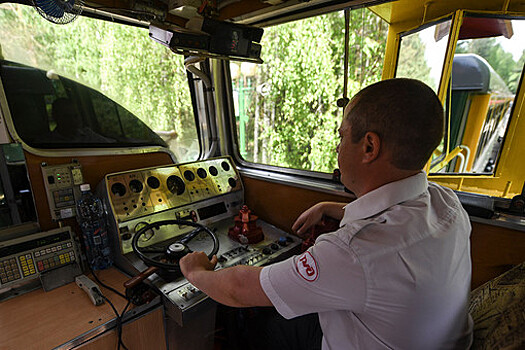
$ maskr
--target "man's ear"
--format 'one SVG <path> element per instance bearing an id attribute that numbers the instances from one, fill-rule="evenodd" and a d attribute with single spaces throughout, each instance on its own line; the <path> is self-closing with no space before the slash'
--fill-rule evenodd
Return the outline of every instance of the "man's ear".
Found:
<path id="1" fill-rule="evenodd" d="M 377 159 L 380 153 L 381 144 L 381 140 L 378 134 L 374 132 L 367 132 L 363 138 L 363 163 L 370 163 Z"/>

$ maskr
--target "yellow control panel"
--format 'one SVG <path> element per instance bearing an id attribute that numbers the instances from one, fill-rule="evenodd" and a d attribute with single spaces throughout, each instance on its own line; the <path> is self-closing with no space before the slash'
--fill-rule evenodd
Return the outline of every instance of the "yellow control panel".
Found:
<path id="1" fill-rule="evenodd" d="M 113 213 L 118 222 L 123 222 L 165 210 L 179 207 L 243 189 L 239 175 L 230 158 L 222 157 L 178 165 L 142 169 L 107 175 L 105 181 Z"/>

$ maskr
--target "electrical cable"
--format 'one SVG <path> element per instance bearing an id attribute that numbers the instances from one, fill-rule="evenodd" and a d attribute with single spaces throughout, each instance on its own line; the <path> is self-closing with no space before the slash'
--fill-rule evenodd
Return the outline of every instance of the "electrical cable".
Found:
<path id="1" fill-rule="evenodd" d="M 128 297 L 115 289 L 109 286 L 104 283 L 99 279 L 91 268 L 90 266 L 90 271 L 93 276 L 97 282 L 98 283 L 103 287 L 113 292 L 123 298 L 129 301 Z"/>
<path id="2" fill-rule="evenodd" d="M 207 112 L 206 113 L 206 119 L 209 124 L 210 138 L 210 145 L 209 149 L 206 154 L 203 158 L 206 159 L 211 156 L 213 156 L 218 148 L 218 143 L 217 128 L 215 118 L 213 114 L 215 108 L 212 94 L 214 89 L 209 75 L 202 70 L 198 69 L 195 65 L 205 60 L 205 57 L 195 56 L 188 56 L 184 61 L 185 68 L 196 76 L 200 78 L 205 87 L 204 91 L 207 97 L 208 102 L 206 105 Z"/>
<path id="3" fill-rule="evenodd" d="M 344 11 L 345 19 L 345 27 L 344 50 L 344 69 L 343 76 L 344 80 L 343 93 L 343 97 L 337 100 L 337 106 L 344 108 L 348 104 L 349 100 L 348 95 L 347 97 L 348 91 L 348 77 L 349 55 L 349 40 L 350 12 L 350 8 L 346 8 Z"/>
<path id="4" fill-rule="evenodd" d="M 109 286 L 102 282 L 90 267 L 90 271 L 93 276 L 98 283 L 103 287 L 113 292 L 123 298 L 127 301 L 127 303 L 124 308 L 120 314 L 111 301 L 107 297 L 102 294 L 100 295 L 111 307 L 116 316 L 118 340 L 118 350 L 120 350 L 122 345 L 123 350 L 129 350 L 123 342 L 122 337 L 122 319 L 129 306 L 131 305 L 131 300 L 125 295 L 121 293 L 115 289 Z"/>
<path id="5" fill-rule="evenodd" d="M 118 348 L 116 349 L 120 350 L 122 345 L 125 350 L 129 350 L 123 342 L 122 339 L 122 317 L 129 304 L 129 300 L 121 315 L 119 313 L 113 304 L 107 297 L 102 294 L 100 296 L 110 305 L 112 309 L 116 316 L 118 340 Z"/>
<path id="6" fill-rule="evenodd" d="M 344 60 L 344 85 L 343 98 L 348 98 L 348 78 L 349 56 L 349 38 L 350 32 L 349 34 L 350 24 L 350 10 L 351 9 L 347 8 L 344 10 L 345 22 L 345 36 L 344 41 L 345 39 L 344 46 L 345 53 Z"/>

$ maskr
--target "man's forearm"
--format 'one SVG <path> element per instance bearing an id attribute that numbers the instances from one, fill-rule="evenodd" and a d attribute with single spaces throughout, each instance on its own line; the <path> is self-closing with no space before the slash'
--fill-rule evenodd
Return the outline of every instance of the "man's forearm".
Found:
<path id="1" fill-rule="evenodd" d="M 347 205 L 349 203 L 335 202 L 322 202 L 323 206 L 323 212 L 325 215 L 335 219 L 340 220 L 342 219 L 344 215 L 344 211 L 343 207 Z"/>
<path id="2" fill-rule="evenodd" d="M 193 271 L 186 277 L 191 283 L 216 301 L 229 306 L 238 307 L 265 306 L 273 306 L 260 285 L 259 275 L 262 268 L 249 266 L 237 266 L 216 271 L 200 270 Z"/>

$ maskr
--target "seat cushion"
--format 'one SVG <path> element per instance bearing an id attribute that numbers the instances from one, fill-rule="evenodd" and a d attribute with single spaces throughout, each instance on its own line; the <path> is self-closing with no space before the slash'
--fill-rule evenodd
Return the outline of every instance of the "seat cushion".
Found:
<path id="1" fill-rule="evenodd" d="M 472 291 L 469 310 L 474 321 L 474 337 L 472 349 L 525 349 L 525 262 L 524 262 Z"/>

